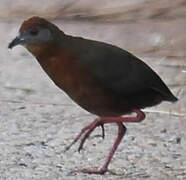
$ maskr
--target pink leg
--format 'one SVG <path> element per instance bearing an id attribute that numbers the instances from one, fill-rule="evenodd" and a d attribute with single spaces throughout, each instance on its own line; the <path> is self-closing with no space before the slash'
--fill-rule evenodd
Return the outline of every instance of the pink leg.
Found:
<path id="1" fill-rule="evenodd" d="M 121 123 L 128 122 L 140 122 L 145 119 L 145 114 L 140 110 L 134 110 L 134 112 L 138 115 L 135 117 L 102 117 L 93 121 L 90 125 L 83 128 L 81 132 L 73 142 L 74 142 L 73 145 L 78 140 L 83 133 L 85 133 L 83 137 L 79 146 L 78 151 L 80 151 L 83 147 L 84 144 L 86 140 L 94 129 L 98 126 L 103 125 L 107 123 L 117 123 L 118 127 L 118 135 L 115 141 L 113 146 L 110 151 L 106 159 L 106 161 L 102 168 L 98 170 L 83 169 L 81 170 L 73 171 L 75 172 L 79 172 L 91 174 L 104 174 L 107 170 L 108 172 L 108 166 L 112 158 L 126 131 L 126 129 L 124 125 Z M 71 147 L 72 143 L 70 146 Z"/>
<path id="2" fill-rule="evenodd" d="M 95 170 L 91 169 L 86 169 L 76 170 L 73 172 L 78 172 L 90 174 L 99 174 L 101 175 L 108 171 L 108 166 L 115 152 L 118 147 L 118 146 L 120 143 L 126 131 L 126 127 L 120 122 L 121 123 L 117 123 L 118 127 L 118 135 L 108 155 L 104 164 L 101 169 L 96 170 L 95 168 Z"/>
<path id="3" fill-rule="evenodd" d="M 65 152 L 69 150 L 72 146 L 74 144 L 79 140 L 83 133 L 84 134 L 87 130 L 92 129 L 93 126 L 95 130 L 96 127 L 94 127 L 97 121 L 97 119 L 91 123 L 83 128 L 81 131 L 76 137 L 70 145 L 65 148 Z M 97 125 L 98 127 L 100 125 L 102 129 L 102 137 L 104 140 L 105 134 L 104 126 L 101 122 L 101 124 Z M 78 151 L 80 151 L 79 149 Z"/>
<path id="4" fill-rule="evenodd" d="M 103 124 L 108 123 L 115 123 L 113 122 L 118 123 L 116 122 L 131 123 L 129 122 L 133 123 L 140 122 L 144 120 L 145 119 L 145 115 L 144 112 L 143 112 L 140 110 L 133 110 L 133 112 L 134 112 L 138 115 L 135 117 L 101 117 L 102 121 Z"/>
<path id="5" fill-rule="evenodd" d="M 112 123 L 118 123 L 123 122 L 121 123 L 127 122 L 125 123 L 134 122 L 132 123 L 136 122 L 140 122 L 145 119 L 145 114 L 140 110 L 134 110 L 134 112 L 138 115 L 135 117 L 101 117 L 98 119 L 97 119 L 91 123 L 89 129 L 85 134 L 80 143 L 78 150 L 80 152 L 83 147 L 84 144 L 86 140 L 94 129 L 101 124 Z"/>

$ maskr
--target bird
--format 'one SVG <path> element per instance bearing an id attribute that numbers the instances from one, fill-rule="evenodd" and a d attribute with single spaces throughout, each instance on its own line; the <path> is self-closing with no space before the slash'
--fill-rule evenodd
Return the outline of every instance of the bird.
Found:
<path id="1" fill-rule="evenodd" d="M 92 169 L 86 168 L 74 171 L 79 173 L 98 174 L 102 175 L 109 171 L 108 167 L 113 156 L 126 132 L 126 128 L 124 123 L 142 122 L 145 118 L 145 114 L 141 109 L 157 105 L 164 101 L 175 102 L 178 100 L 159 76 L 154 70 L 136 56 L 129 52 L 116 46 L 107 43 L 66 34 L 53 23 L 41 17 L 33 16 L 24 21 L 20 27 L 18 35 L 9 43 L 8 48 L 12 48 L 18 45 L 25 47 L 35 58 L 46 73 L 60 89 L 64 91 L 69 97 L 85 110 L 97 116 L 95 120 L 83 128 L 70 145 L 65 149 L 68 150 L 79 140 L 81 139 L 78 151 L 81 151 L 86 140 L 97 127 L 102 127 L 102 136 L 104 139 L 105 133 L 104 128 L 104 124 L 108 124 L 113 123 L 117 124 L 118 129 L 118 133 L 113 145 L 106 158 L 105 162 L 101 168 Z M 137 114 L 134 116 L 126 116 L 133 113 Z"/>

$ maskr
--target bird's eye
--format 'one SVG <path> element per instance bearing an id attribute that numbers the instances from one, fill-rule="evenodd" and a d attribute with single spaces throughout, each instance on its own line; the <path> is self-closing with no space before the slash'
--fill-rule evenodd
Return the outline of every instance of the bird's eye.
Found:
<path id="1" fill-rule="evenodd" d="M 32 36 L 36 36 L 39 32 L 37 29 L 32 29 L 30 32 L 30 33 Z"/>

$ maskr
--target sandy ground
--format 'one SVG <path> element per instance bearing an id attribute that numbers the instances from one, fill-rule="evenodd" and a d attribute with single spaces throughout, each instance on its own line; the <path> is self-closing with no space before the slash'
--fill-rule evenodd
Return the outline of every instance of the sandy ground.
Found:
<path id="1" fill-rule="evenodd" d="M 139 124 L 127 124 L 128 131 L 117 151 L 109 167 L 113 171 L 118 175 L 107 173 L 103 176 L 96 175 L 72 174 L 71 170 L 87 167 L 100 167 L 104 162 L 106 156 L 117 134 L 117 127 L 114 125 L 106 125 L 106 136 L 104 140 L 96 136 L 102 133 L 98 127 L 86 143 L 84 148 L 81 153 L 77 153 L 78 143 L 71 148 L 68 152 L 64 152 L 65 147 L 70 143 L 83 126 L 91 122 L 95 117 L 82 109 L 72 102 L 63 92 L 59 90 L 45 74 L 31 55 L 23 47 L 16 47 L 12 52 L 7 49 L 8 42 L 16 35 L 21 20 L 13 21 L 2 20 L 0 23 L 1 42 L 0 51 L 0 122 L 0 180 L 52 180 L 79 179 L 84 180 L 88 179 L 95 180 L 99 179 L 120 180 L 146 179 L 151 180 L 186 180 L 186 88 L 185 81 L 186 77 L 185 54 L 185 39 L 186 35 L 185 30 L 186 27 L 184 18 L 163 22 L 162 21 L 156 22 L 150 21 L 127 23 L 96 23 L 80 21 L 76 22 L 72 21 L 55 21 L 65 32 L 90 38 L 112 43 L 129 50 L 136 54 L 155 69 L 181 101 L 175 104 L 163 103 L 156 107 L 145 109 L 147 116 L 145 121 Z"/>

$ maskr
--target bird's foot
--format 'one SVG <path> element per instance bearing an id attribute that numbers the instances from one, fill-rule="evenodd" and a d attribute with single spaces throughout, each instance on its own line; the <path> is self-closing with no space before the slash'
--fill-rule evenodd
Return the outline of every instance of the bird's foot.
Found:
<path id="1" fill-rule="evenodd" d="M 86 139 L 88 138 L 91 133 L 97 126 L 101 126 L 102 130 L 102 136 L 103 140 L 105 136 L 104 123 L 103 125 L 99 119 L 94 120 L 92 123 L 91 123 L 83 128 L 80 133 L 79 133 L 71 144 L 65 148 L 65 152 L 69 150 L 72 146 L 73 145 L 80 139 L 83 134 L 85 134 L 81 141 L 80 145 L 79 146 L 78 151 L 80 152 L 83 147 L 83 143 L 84 144 Z"/>
<path id="2" fill-rule="evenodd" d="M 92 174 L 102 175 L 105 174 L 107 172 L 108 172 L 113 175 L 118 175 L 116 173 L 112 171 L 107 169 L 108 168 L 102 168 L 100 169 L 84 169 L 74 170 L 70 172 L 73 173 L 77 173 Z"/>
<path id="3" fill-rule="evenodd" d="M 102 137 L 104 138 L 105 135 L 104 130 L 104 126 L 101 121 L 100 119 L 96 119 L 96 120 L 92 122 L 86 132 L 85 132 L 83 137 L 78 148 L 78 152 L 80 152 L 83 148 L 83 146 L 86 140 L 94 130 L 96 127 L 101 126 L 102 128 Z"/>

